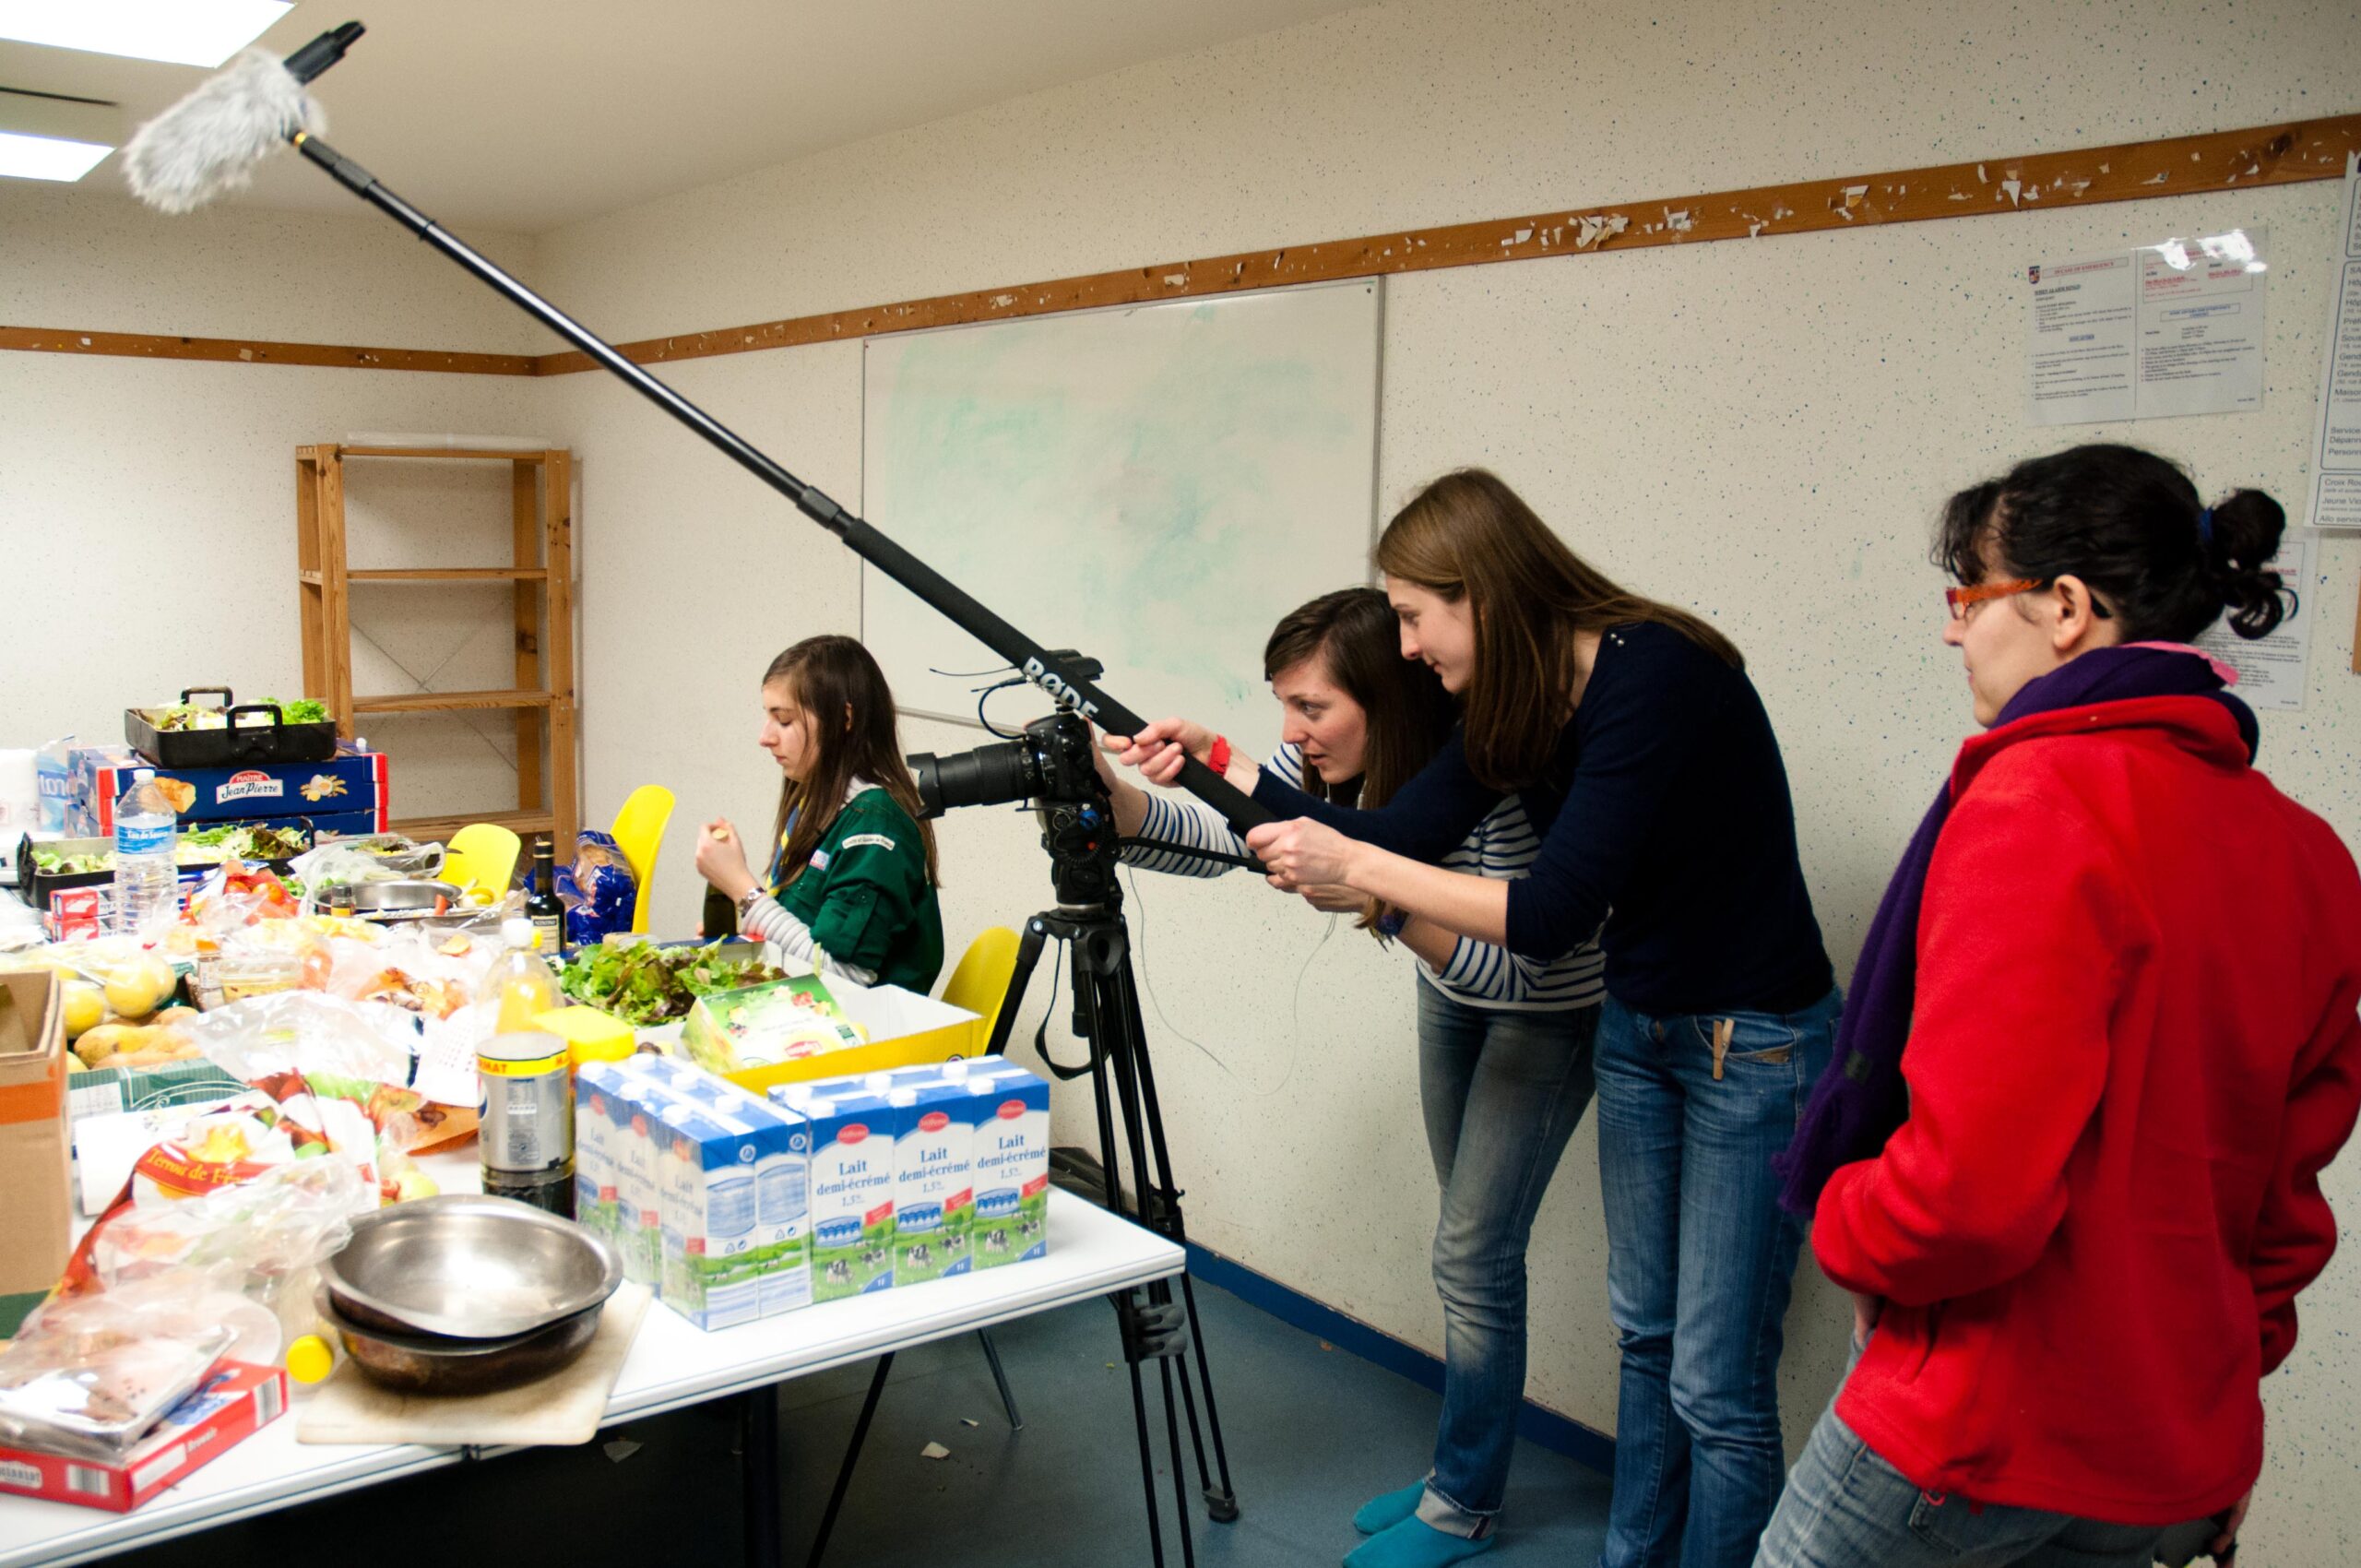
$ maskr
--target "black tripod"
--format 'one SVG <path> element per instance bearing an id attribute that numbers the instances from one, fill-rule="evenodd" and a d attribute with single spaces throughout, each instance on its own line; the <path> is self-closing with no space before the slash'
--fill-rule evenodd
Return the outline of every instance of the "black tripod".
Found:
<path id="1" fill-rule="evenodd" d="M 1062 1078 L 1091 1077 L 1099 1153 L 1095 1163 L 1080 1150 L 1053 1151 L 1053 1167 L 1064 1182 L 1120 1217 L 1132 1218 L 1178 1245 L 1186 1246 L 1185 1229 L 1141 1013 L 1116 873 L 1121 847 L 1106 796 L 1094 776 L 1087 800 L 1045 802 L 1039 810 L 1059 905 L 1026 921 L 1011 981 L 987 1051 L 1003 1054 L 1016 1010 L 1047 941 L 1063 944 L 1073 952 L 1074 1033 L 1089 1047 L 1086 1062 L 1068 1067 L 1041 1053 L 1050 1071 Z M 1194 1563 L 1178 1420 L 1185 1412 L 1204 1502 L 1212 1520 L 1232 1522 L 1238 1515 L 1192 1282 L 1184 1270 L 1177 1302 L 1169 1281 L 1161 1280 L 1110 1297 L 1117 1314 L 1130 1375 L 1154 1561 L 1164 1560 L 1143 1369 L 1152 1360 L 1160 1378 L 1183 1562 Z M 1192 1345 L 1196 1380 L 1192 1389 L 1188 1362 Z M 1128 1158 L 1129 1195 L 1119 1155 Z"/>

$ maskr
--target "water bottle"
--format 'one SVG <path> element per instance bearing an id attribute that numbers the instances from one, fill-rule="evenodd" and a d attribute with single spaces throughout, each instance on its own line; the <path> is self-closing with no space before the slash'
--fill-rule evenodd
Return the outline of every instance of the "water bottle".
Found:
<path id="1" fill-rule="evenodd" d="M 114 805 L 114 885 L 119 929 L 152 941 L 178 920 L 177 813 L 150 769 L 140 769 Z"/>

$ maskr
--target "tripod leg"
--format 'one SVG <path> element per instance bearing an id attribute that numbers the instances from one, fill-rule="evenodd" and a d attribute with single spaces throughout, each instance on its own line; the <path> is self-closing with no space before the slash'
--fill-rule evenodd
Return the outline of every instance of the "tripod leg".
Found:
<path id="1" fill-rule="evenodd" d="M 994 1342 L 989 1329 L 979 1329 L 978 1336 L 997 1386 L 1012 1431 L 1023 1431 L 1024 1424 L 1015 1403 Z"/>
<path id="2" fill-rule="evenodd" d="M 1164 1568 L 1165 1563 L 1148 1424 L 1141 1367 L 1137 1360 L 1130 1360 L 1129 1368 L 1145 1504 L 1154 1568 Z M 1116 1298 L 1120 1316 L 1123 1309 L 1121 1298 Z M 1181 1523 L 1186 1529 L 1185 1514 Z"/>
<path id="3" fill-rule="evenodd" d="M 807 1568 L 818 1568 L 850 1482 L 895 1358 L 890 1352 L 880 1358 L 807 1559 Z"/>
<path id="4" fill-rule="evenodd" d="M 1172 1463 L 1172 1479 L 1184 1568 L 1194 1568 L 1192 1532 L 1186 1492 L 1174 1391 L 1173 1365 L 1169 1358 L 1159 1363 L 1163 1390 L 1163 1400 L 1169 1448 Z M 1187 1385 L 1187 1369 L 1184 1361 L 1180 1369 L 1180 1387 L 1185 1392 Z"/>
<path id="5" fill-rule="evenodd" d="M 1155 1180 L 1142 1175 L 1142 1209 L 1150 1206 L 1146 1189 L 1152 1187 L 1165 1223 L 1157 1228 L 1177 1244 L 1186 1245 L 1185 1224 L 1180 1203 L 1180 1193 L 1170 1183 L 1171 1162 L 1137 993 L 1126 952 L 1121 968 L 1111 977 L 1120 994 L 1116 1004 L 1130 1026 L 1142 1109 L 1155 1162 Z M 1240 1511 L 1230 1477 L 1200 1318 L 1190 1276 L 1184 1271 L 1180 1279 L 1205 1416 L 1204 1425 L 1211 1432 L 1218 1486 L 1206 1474 L 1193 1397 L 1187 1400 L 1192 1438 L 1196 1440 L 1200 1479 L 1210 1517 L 1218 1523 L 1235 1522 Z"/>

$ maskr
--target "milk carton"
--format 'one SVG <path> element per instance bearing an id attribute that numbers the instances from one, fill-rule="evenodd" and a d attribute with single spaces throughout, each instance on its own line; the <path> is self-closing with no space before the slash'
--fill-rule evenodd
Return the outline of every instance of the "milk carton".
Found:
<path id="1" fill-rule="evenodd" d="M 899 1075 L 888 1099 L 904 1115 L 896 1144 L 895 1284 L 903 1286 L 968 1272 L 972 1266 L 969 1250 L 975 1099 L 965 1085 Z"/>
<path id="2" fill-rule="evenodd" d="M 585 1063 L 576 1074 L 575 1115 L 575 1222 L 611 1242 L 616 1241 L 618 1190 L 612 1134 L 615 1123 L 613 1099 L 621 1081 L 611 1063 L 596 1061 Z"/>
<path id="3" fill-rule="evenodd" d="M 658 1119 L 666 1139 L 659 1160 L 662 1250 L 661 1295 L 664 1301 L 700 1329 L 720 1329 L 756 1320 L 761 1314 L 761 1278 L 771 1253 L 758 1245 L 756 1168 L 762 1157 L 761 1140 L 752 1124 L 726 1118 L 697 1102 L 683 1099 L 663 1109 Z"/>
<path id="4" fill-rule="evenodd" d="M 812 1299 L 808 1250 L 809 1213 L 808 1193 L 810 1138 L 804 1117 L 782 1104 L 774 1104 L 739 1086 L 693 1067 L 676 1066 L 649 1075 L 681 1099 L 698 1104 L 728 1123 L 747 1125 L 755 1139 L 758 1155 L 754 1169 L 756 1214 L 753 1250 L 760 1264 L 762 1315 L 770 1316 L 808 1305 Z"/>
<path id="5" fill-rule="evenodd" d="M 615 1241 L 623 1258 L 626 1278 L 654 1287 L 661 1282 L 661 1190 L 658 1161 L 662 1148 L 662 1111 L 677 1103 L 667 1089 L 645 1076 L 624 1075 L 611 1102 L 615 1110 L 611 1137 L 618 1196 Z"/>
<path id="6" fill-rule="evenodd" d="M 885 1097 L 871 1092 L 857 1080 L 836 1080 L 831 1087 L 842 1091 L 824 1094 L 818 1085 L 801 1100 L 811 1143 L 810 1173 L 811 1266 L 813 1301 L 823 1303 L 893 1286 L 896 1112 Z M 775 1093 L 774 1099 L 794 1110 L 795 1099 Z"/>
<path id="7" fill-rule="evenodd" d="M 970 1063 L 965 1083 L 974 1120 L 972 1165 L 973 1211 L 970 1249 L 974 1266 L 978 1270 L 1045 1255 L 1049 1146 L 1049 1085 L 1014 1063 Z"/>

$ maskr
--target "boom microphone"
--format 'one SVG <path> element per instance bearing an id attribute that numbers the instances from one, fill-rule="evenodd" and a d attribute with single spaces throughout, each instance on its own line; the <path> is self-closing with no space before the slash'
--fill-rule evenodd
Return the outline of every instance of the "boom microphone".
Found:
<path id="1" fill-rule="evenodd" d="M 364 30 L 350 21 L 314 40 L 283 61 L 255 49 L 140 129 L 125 150 L 126 172 L 139 199 L 170 213 L 184 212 L 249 183 L 254 165 L 284 141 L 351 191 L 547 327 L 781 495 L 866 561 L 996 653 L 1059 704 L 1115 734 L 1136 734 L 1145 722 L 1096 683 L 1097 670 L 1071 654 L 1050 651 L 818 488 L 804 481 L 407 201 L 324 139 L 324 118 L 303 86 L 336 62 Z M 1203 763 L 1185 757 L 1175 783 L 1217 810 L 1239 833 L 1275 818 L 1273 814 Z"/>
<path id="2" fill-rule="evenodd" d="M 255 166 L 274 149 L 302 134 L 326 132 L 326 115 L 303 86 L 338 60 L 364 30 L 359 22 L 350 22 L 309 42 L 285 61 L 258 47 L 243 52 L 231 65 L 140 128 L 125 148 L 125 174 L 136 197 L 168 213 L 184 213 L 249 184 Z"/>

